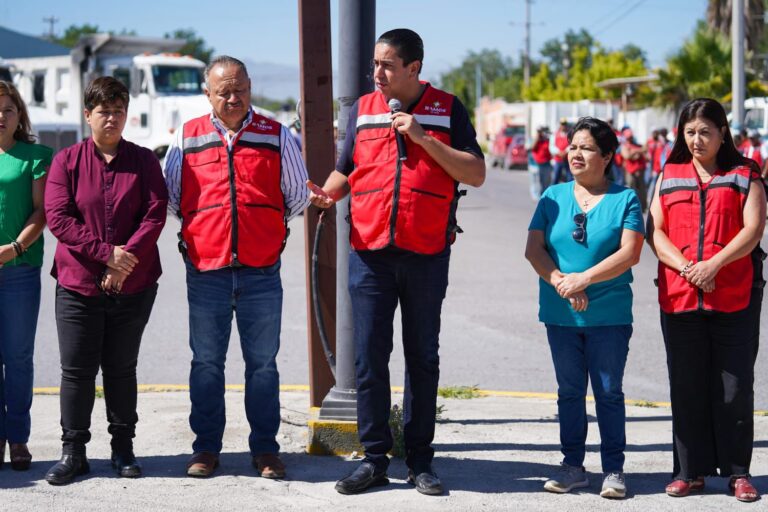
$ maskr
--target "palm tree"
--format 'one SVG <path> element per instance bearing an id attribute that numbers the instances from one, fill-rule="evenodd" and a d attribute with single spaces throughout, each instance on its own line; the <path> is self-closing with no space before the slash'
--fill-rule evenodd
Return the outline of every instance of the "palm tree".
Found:
<path id="1" fill-rule="evenodd" d="M 762 36 L 764 25 L 763 15 L 765 10 L 763 0 L 742 0 L 745 5 L 744 11 L 745 19 L 746 51 L 753 51 L 758 49 Z M 733 0 L 709 0 L 707 11 L 707 24 L 730 39 L 731 31 Z"/>

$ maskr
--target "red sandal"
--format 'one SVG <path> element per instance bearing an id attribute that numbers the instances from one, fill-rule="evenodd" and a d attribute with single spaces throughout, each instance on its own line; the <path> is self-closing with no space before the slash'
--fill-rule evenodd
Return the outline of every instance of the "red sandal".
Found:
<path id="1" fill-rule="evenodd" d="M 736 498 L 738 501 L 745 502 L 752 502 L 757 501 L 760 497 L 759 493 L 751 483 L 747 477 L 732 477 L 729 482 L 729 488 L 731 492 Z"/>
<path id="2" fill-rule="evenodd" d="M 666 486 L 665 491 L 667 495 L 674 497 L 683 497 L 687 496 L 692 492 L 702 491 L 705 486 L 705 480 L 702 478 L 698 478 L 691 481 L 680 479 L 675 480 Z"/>

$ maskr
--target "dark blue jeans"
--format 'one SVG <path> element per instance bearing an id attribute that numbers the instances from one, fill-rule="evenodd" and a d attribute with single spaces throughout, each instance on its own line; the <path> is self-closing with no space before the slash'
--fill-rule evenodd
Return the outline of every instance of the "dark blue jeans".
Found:
<path id="1" fill-rule="evenodd" d="M 33 361 L 34 343 L 40 302 L 41 286 L 40 280 L 41 268 L 26 265 L 0 267 L 0 439 L 6 439 L 12 443 L 27 443 L 30 433 L 30 411 L 33 394 Z"/>
<path id="2" fill-rule="evenodd" d="M 623 471 L 625 444 L 625 408 L 622 384 L 624 371 L 632 329 L 631 325 L 584 327 L 571 327 L 546 325 L 558 386 L 558 406 L 561 446 L 565 464 L 578 467 L 583 466 L 587 433 L 586 397 L 588 381 L 591 380 L 601 441 L 601 459 L 603 472 Z"/>
<path id="3" fill-rule="evenodd" d="M 269 267 L 259 268 L 242 267 L 200 272 L 187 262 L 187 287 L 189 308 L 190 344 L 193 354 L 190 376 L 190 393 L 191 403 L 190 426 L 196 436 L 192 451 L 220 453 L 225 425 L 225 382 L 224 369 L 234 311 L 245 365 L 245 410 L 250 427 L 249 446 L 251 455 L 279 452 L 276 436 L 280 424 L 279 377 L 275 360 L 279 347 L 283 293 L 279 262 Z"/>
<path id="4" fill-rule="evenodd" d="M 553 171 L 552 185 L 560 183 L 572 181 L 573 177 L 570 171 L 569 165 L 567 159 L 560 162 L 556 161 L 554 162 Z"/>
<path id="5" fill-rule="evenodd" d="M 349 289 L 352 303 L 356 357 L 358 428 L 361 443 L 365 449 L 366 459 L 382 470 L 388 466 L 387 453 L 392 449 L 393 441 L 388 423 L 391 404 L 390 378 L 388 365 L 393 345 L 393 323 L 395 310 L 399 302 L 401 307 L 403 344 L 406 368 L 404 398 L 404 441 L 406 452 L 406 464 L 417 472 L 431 463 L 434 453 L 431 444 L 434 436 L 436 401 L 439 376 L 439 340 L 441 307 L 447 289 L 450 248 L 436 256 L 424 256 L 408 252 L 385 249 L 378 251 L 352 251 L 349 260 Z"/>

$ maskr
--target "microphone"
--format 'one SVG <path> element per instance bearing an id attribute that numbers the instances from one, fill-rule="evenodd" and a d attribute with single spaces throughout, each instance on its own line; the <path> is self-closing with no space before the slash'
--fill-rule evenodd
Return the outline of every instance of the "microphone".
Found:
<path id="1" fill-rule="evenodd" d="M 395 134 L 398 152 L 398 157 L 400 161 L 405 161 L 407 158 L 407 154 L 404 136 L 400 132 L 395 129 Z M 402 105 L 398 99 L 393 98 L 389 100 L 388 105 L 391 110 L 392 115 L 401 111 Z"/>

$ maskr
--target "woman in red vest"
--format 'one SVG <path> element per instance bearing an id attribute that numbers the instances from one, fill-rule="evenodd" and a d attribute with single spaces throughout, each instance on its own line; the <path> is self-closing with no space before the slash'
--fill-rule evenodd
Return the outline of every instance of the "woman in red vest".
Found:
<path id="1" fill-rule="evenodd" d="M 739 501 L 756 501 L 760 496 L 749 479 L 753 439 L 754 365 L 757 354 L 762 293 L 762 252 L 758 245 L 765 226 L 766 200 L 757 165 L 740 154 L 731 137 L 723 107 L 713 99 L 695 99 L 682 110 L 678 125 L 678 136 L 658 182 L 650 211 L 648 241 L 659 259 L 658 281 L 662 328 L 667 352 L 673 422 L 674 480 L 665 488 L 668 495 L 678 497 L 703 489 L 706 475 L 729 477 L 729 489 Z"/>

